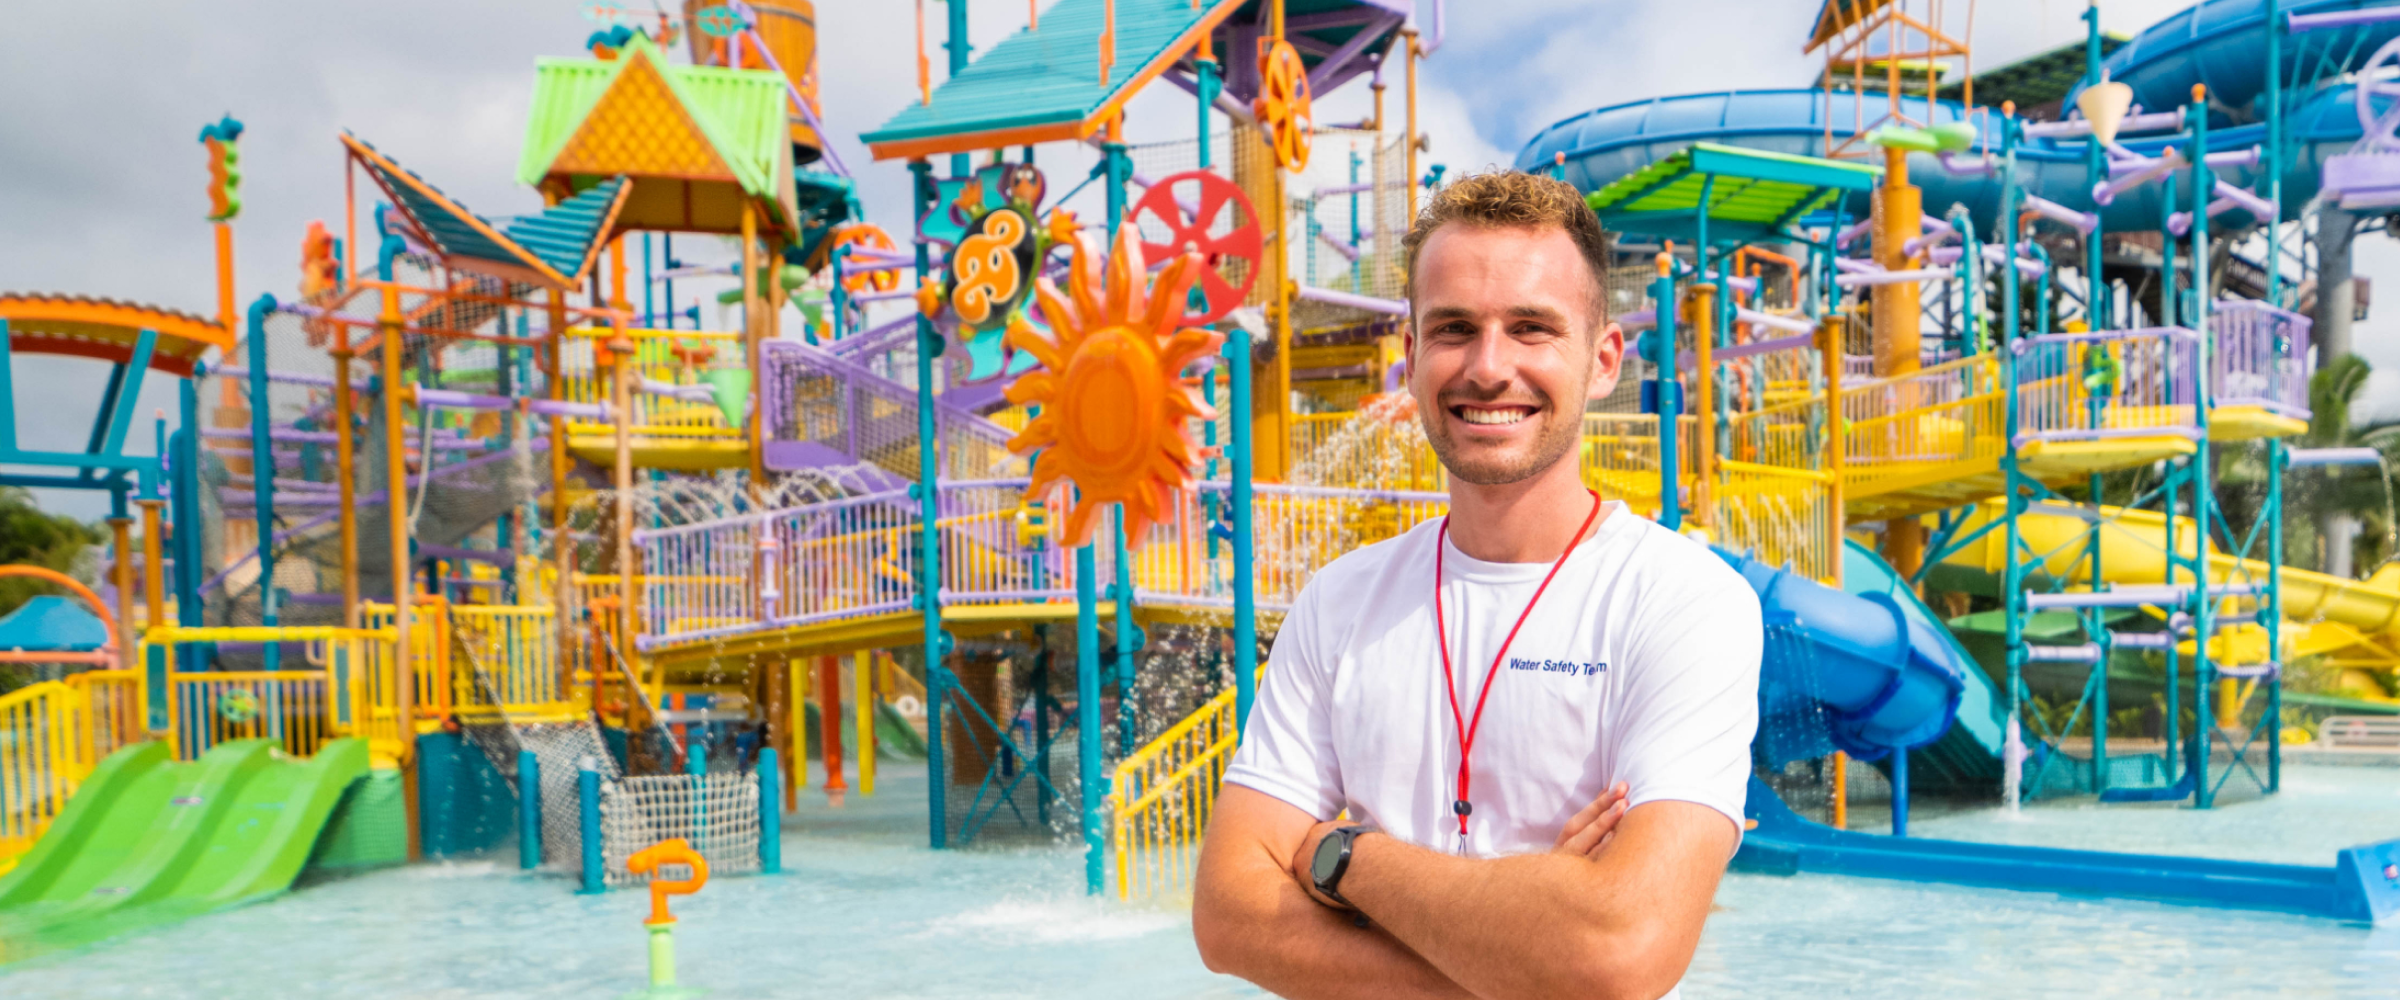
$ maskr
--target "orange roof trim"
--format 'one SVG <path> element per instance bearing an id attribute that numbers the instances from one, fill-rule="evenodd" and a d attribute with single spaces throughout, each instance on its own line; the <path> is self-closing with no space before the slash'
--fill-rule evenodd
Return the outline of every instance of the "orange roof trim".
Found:
<path id="1" fill-rule="evenodd" d="M 88 357 L 118 363 L 128 362 L 141 331 L 150 329 L 158 335 L 150 365 L 151 369 L 189 378 L 195 363 L 212 347 L 222 352 L 233 350 L 236 337 L 220 323 L 188 313 L 152 306 L 93 297 L 31 293 L 0 293 L 0 320 L 7 321 L 12 352 Z"/>

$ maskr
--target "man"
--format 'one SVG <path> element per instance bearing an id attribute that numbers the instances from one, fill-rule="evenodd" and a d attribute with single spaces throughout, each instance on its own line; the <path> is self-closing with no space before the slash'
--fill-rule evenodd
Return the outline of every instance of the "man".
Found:
<path id="1" fill-rule="evenodd" d="M 1606 318 L 1607 237 L 1570 186 L 1531 174 L 1492 173 L 1461 179 L 1435 195 L 1404 241 L 1412 304 L 1408 383 L 1429 440 L 1450 475 L 1450 516 L 1337 559 L 1308 584 L 1283 623 L 1243 742 L 1228 772 L 1200 859 L 1193 928 L 1206 964 L 1290 997 L 1656 997 L 1672 994 L 1692 956 L 1717 883 L 1741 836 L 1761 644 L 1760 611 L 1750 587 L 1706 549 L 1587 491 L 1578 468 L 1584 402 L 1614 388 L 1624 353 L 1624 334 Z"/>

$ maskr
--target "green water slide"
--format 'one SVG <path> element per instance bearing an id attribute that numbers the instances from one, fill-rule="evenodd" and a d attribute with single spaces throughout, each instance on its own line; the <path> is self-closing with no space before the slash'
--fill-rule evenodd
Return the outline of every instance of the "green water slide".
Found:
<path id="1" fill-rule="evenodd" d="M 1911 752 L 1911 783 L 1915 789 L 1949 791 L 1978 791 L 1996 788 L 2001 783 L 2004 704 L 1999 688 L 1984 671 L 1967 669 L 1955 721 L 1938 741 Z M 1954 648 L 1959 663 L 1973 663 L 1971 658 L 1942 620 L 1921 601 L 1896 571 L 1872 550 L 1845 539 L 1844 590 L 1855 595 L 1877 593 L 1890 595 L 1906 616 Z"/>
<path id="2" fill-rule="evenodd" d="M 237 740 L 218 745 L 193 762 L 174 762 L 165 743 L 147 742 L 119 749 L 97 767 L 35 847 L 0 882 L 0 963 L 99 940 L 105 937 L 271 896 L 287 889 L 305 864 L 326 821 L 351 783 L 367 774 L 367 743 L 355 738 L 332 741 L 306 761 L 288 757 L 270 740 Z"/>

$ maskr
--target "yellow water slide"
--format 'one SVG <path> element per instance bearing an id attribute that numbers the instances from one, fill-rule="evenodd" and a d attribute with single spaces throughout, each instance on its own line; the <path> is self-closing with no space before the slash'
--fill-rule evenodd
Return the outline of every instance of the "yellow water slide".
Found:
<path id="1" fill-rule="evenodd" d="M 2326 656 L 2336 667 L 2386 673 L 2400 666 L 2400 563 L 2387 564 L 2363 582 L 2287 567 L 2281 573 L 2285 656 Z M 2091 527 L 2097 525 L 2101 579 L 2117 587 L 2166 585 L 2167 520 L 2163 513 L 2114 507 L 2087 508 L 2038 503 L 2018 520 L 2023 543 L 2039 560 L 2037 570 L 2078 589 L 2091 587 L 2089 563 L 2085 560 Z M 2005 532 L 1997 527 L 1948 556 L 1945 563 L 1998 576 L 2004 570 Z M 2246 584 L 2265 585 L 2269 566 L 2264 561 L 2236 558 L 2210 546 L 2207 560 L 2211 585 Z M 2242 659 L 2264 659 L 2263 630 L 2250 628 L 2232 634 L 2233 647 L 2217 654 Z M 2005 501 L 1995 498 L 1974 505 L 1961 536 L 2001 519 Z M 2197 552 L 2200 535 L 2192 518 L 2178 517 L 2174 524 L 2175 549 L 2187 557 Z M 2386 698 L 2374 680 L 2361 677 L 2373 690 L 2348 682 L 2348 692 Z"/>

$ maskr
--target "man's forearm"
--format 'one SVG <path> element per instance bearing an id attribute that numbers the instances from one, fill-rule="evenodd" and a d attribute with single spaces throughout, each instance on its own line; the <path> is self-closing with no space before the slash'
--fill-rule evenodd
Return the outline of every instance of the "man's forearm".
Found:
<path id="1" fill-rule="evenodd" d="M 1259 919 L 1230 921 L 1216 934 L 1202 936 L 1202 954 L 1212 970 L 1237 975 L 1277 995 L 1295 1000 L 1380 1000 L 1384 998 L 1468 998 L 1473 996 L 1379 927 L 1358 928 L 1352 914 L 1331 910 L 1306 897 L 1296 887 L 1276 900 Z"/>
<path id="2" fill-rule="evenodd" d="M 1691 836 L 1689 829 L 1635 812 L 1611 849 L 1595 860 L 1555 853 L 1472 859 L 1443 854 L 1380 836 L 1360 837 L 1342 893 L 1403 945 L 1473 994 L 1489 998 L 1529 996 L 1654 997 L 1673 987 L 1689 959 L 1721 866 L 1700 879 L 1674 873 L 1692 866 L 1667 864 L 1661 841 Z M 1701 829 L 1707 850 L 1731 851 L 1731 832 Z"/>
<path id="3" fill-rule="evenodd" d="M 1342 1000 L 1356 998 L 1462 998 L 1471 995 L 1381 929 L 1357 927 L 1352 913 L 1335 911 L 1317 903 L 1283 873 L 1273 856 L 1249 846 L 1236 848 L 1213 843 L 1203 850 L 1222 853 L 1203 859 L 1203 870 L 1217 868 L 1219 877 L 1201 879 L 1194 909 L 1194 932 L 1205 963 L 1214 971 L 1237 975 L 1281 996 L 1303 1000 Z"/>

